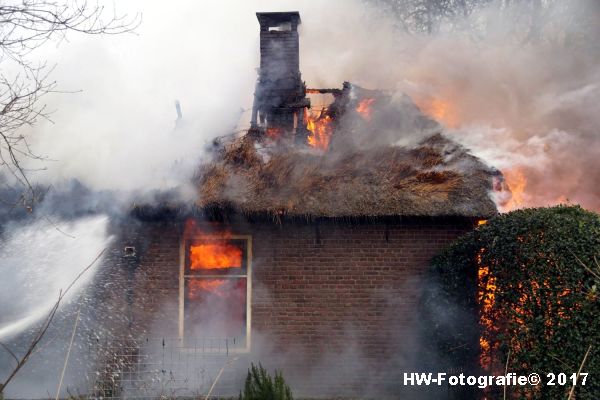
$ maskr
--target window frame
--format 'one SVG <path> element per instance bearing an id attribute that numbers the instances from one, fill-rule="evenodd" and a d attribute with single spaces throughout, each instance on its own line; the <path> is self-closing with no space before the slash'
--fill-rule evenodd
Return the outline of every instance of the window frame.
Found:
<path id="1" fill-rule="evenodd" d="M 252 300 L 251 296 L 252 290 L 252 235 L 210 235 L 196 234 L 194 235 L 184 236 L 180 242 L 179 263 L 179 323 L 178 332 L 181 343 L 184 343 L 185 313 L 185 287 L 186 279 L 191 278 L 197 279 L 226 278 L 246 278 L 246 324 L 245 347 L 240 349 L 235 350 L 239 352 L 249 352 L 251 345 L 251 308 Z M 246 274 L 223 275 L 219 276 L 213 275 L 186 275 L 186 266 L 187 254 L 186 243 L 190 241 L 218 241 L 220 240 L 224 241 L 233 240 L 245 240 L 246 244 L 245 254 L 246 258 L 245 262 L 246 270 Z"/>

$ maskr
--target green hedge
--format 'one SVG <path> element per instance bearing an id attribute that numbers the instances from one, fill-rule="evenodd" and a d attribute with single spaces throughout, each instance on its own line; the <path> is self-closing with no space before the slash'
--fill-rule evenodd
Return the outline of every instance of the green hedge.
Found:
<path id="1" fill-rule="evenodd" d="M 459 240 L 433 260 L 433 269 L 437 287 L 427 298 L 433 326 L 432 334 L 439 351 L 455 363 L 479 363 L 482 369 L 492 373 L 503 372 L 509 356 L 509 371 L 524 374 L 536 372 L 543 376 L 549 373 L 572 373 L 577 371 L 587 350 L 591 347 L 583 371 L 590 373 L 585 386 L 579 386 L 576 391 L 576 399 L 598 399 L 600 395 L 600 269 L 600 216 L 576 206 L 558 206 L 550 208 L 524 209 L 497 216 Z M 543 399 L 566 398 L 571 387 L 568 381 L 566 386 L 539 386 L 534 389 L 510 389 L 511 396 Z M 460 326 L 450 329 L 431 310 L 452 310 L 464 320 Z M 481 359 L 479 338 L 483 338 L 490 346 L 490 360 Z M 488 295 L 493 291 L 493 299 L 483 312 L 481 295 Z M 487 318 L 492 328 L 482 326 L 482 318 Z M 485 266 L 490 274 L 477 275 Z M 495 287 L 492 291 L 486 284 L 488 279 Z"/>

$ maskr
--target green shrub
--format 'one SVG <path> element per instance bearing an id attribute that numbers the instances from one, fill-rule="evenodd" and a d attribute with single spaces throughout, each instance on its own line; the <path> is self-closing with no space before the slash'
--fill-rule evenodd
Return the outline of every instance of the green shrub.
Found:
<path id="1" fill-rule="evenodd" d="M 276 371 L 274 379 L 267 372 L 260 363 L 258 366 L 251 364 L 245 383 L 244 391 L 240 393 L 239 400 L 293 400 L 291 391 L 280 372 Z"/>
<path id="2" fill-rule="evenodd" d="M 434 325 L 434 334 L 438 347 L 444 351 L 460 347 L 474 349 L 484 357 L 478 360 L 482 369 L 494 373 L 503 373 L 509 357 L 509 371 L 524 375 L 535 371 L 543 377 L 548 373 L 565 373 L 569 375 L 577 371 L 587 350 L 591 347 L 583 371 L 589 373 L 585 386 L 577 386 L 576 399 L 596 399 L 600 389 L 600 269 L 597 264 L 600 253 L 600 216 L 576 206 L 560 206 L 550 208 L 526 209 L 500 215 L 460 239 L 433 261 L 433 267 L 439 287 L 435 297 L 427 300 L 437 304 L 436 308 L 458 307 L 462 313 L 473 315 L 474 326 L 465 326 L 453 332 L 444 328 L 442 324 Z M 542 399 L 565 398 L 571 386 L 569 379 L 566 385 L 510 388 L 511 396 Z M 481 351 L 479 340 L 489 347 L 489 351 Z"/>

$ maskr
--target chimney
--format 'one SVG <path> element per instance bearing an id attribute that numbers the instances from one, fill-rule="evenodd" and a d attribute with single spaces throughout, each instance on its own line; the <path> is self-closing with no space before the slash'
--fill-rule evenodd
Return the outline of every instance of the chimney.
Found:
<path id="1" fill-rule="evenodd" d="M 299 37 L 297 27 L 301 22 L 299 12 L 260 12 L 256 14 L 260 25 L 260 66 L 258 79 L 255 92 L 251 123 L 251 129 L 266 131 L 268 129 L 276 130 L 283 137 L 295 137 L 297 142 L 306 143 L 307 130 L 304 121 L 304 108 L 310 106 L 310 102 L 306 97 L 306 89 L 301 77 L 299 66 Z"/>

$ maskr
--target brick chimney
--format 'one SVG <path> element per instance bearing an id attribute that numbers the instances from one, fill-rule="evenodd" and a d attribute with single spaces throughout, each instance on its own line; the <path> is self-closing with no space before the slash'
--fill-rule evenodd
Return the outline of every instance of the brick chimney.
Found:
<path id="1" fill-rule="evenodd" d="M 258 79 L 255 92 L 251 124 L 251 128 L 263 130 L 274 129 L 278 131 L 285 137 L 295 137 L 297 142 L 306 143 L 307 132 L 304 121 L 304 108 L 310 106 L 310 102 L 306 97 L 306 89 L 301 77 L 299 66 L 299 37 L 297 27 L 301 22 L 299 12 L 260 12 L 256 14 L 260 25 L 260 66 Z"/>

